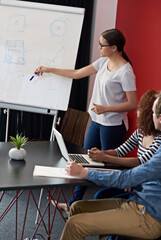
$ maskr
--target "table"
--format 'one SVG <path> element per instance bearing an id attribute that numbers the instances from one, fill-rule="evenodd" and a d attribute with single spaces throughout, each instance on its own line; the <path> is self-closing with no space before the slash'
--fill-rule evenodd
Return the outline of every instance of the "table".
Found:
<path id="1" fill-rule="evenodd" d="M 0 191 L 10 190 L 29 189 L 54 187 L 55 186 L 69 185 L 84 184 L 87 180 L 73 179 L 50 178 L 38 177 L 33 177 L 33 173 L 35 165 L 41 165 L 55 167 L 66 167 L 66 160 L 62 156 L 60 152 L 59 148 L 56 142 L 44 141 L 35 141 L 29 142 L 25 147 L 26 152 L 27 150 L 27 155 L 24 161 L 9 160 L 8 151 L 12 148 L 12 144 L 8 142 L 0 142 Z M 84 149 L 72 144 L 67 144 L 67 148 L 69 152 L 74 153 L 84 153 L 85 151 Z"/>
<path id="2" fill-rule="evenodd" d="M 55 167 L 66 167 L 66 160 L 62 156 L 56 141 L 32 141 L 25 145 L 25 150 L 27 151 L 27 155 L 25 159 L 20 161 L 16 160 L 10 160 L 8 153 L 11 148 L 12 148 L 12 144 L 8 142 L 0 142 L 0 191 L 4 191 L 3 192 L 0 198 L 0 202 L 2 200 L 4 192 L 9 190 L 16 191 L 15 195 L 3 213 L 0 217 L 0 223 L 14 204 L 16 205 L 16 209 L 15 236 L 15 240 L 19 239 L 18 238 L 17 234 L 18 200 L 23 194 L 24 190 L 28 190 L 28 195 L 22 232 L 20 240 L 23 240 L 24 231 L 25 227 L 26 219 L 29 203 L 31 197 L 33 198 L 36 208 L 39 211 L 40 219 L 39 223 L 36 228 L 34 235 L 36 234 L 41 222 L 42 222 L 46 231 L 47 235 L 47 239 L 50 240 L 50 237 L 55 215 L 57 210 L 60 210 L 55 208 L 53 216 L 52 221 L 50 221 L 50 204 L 51 200 L 59 200 L 59 197 L 62 192 L 61 189 L 62 186 L 90 185 L 94 185 L 94 183 L 81 179 L 68 179 L 58 178 L 36 177 L 33 176 L 33 173 L 35 165 L 39 165 Z M 45 210 L 41 213 L 32 191 L 34 189 L 41 189 L 41 188 L 45 189 L 48 194 L 48 198 Z M 67 143 L 66 145 L 69 153 L 86 153 L 86 150 L 75 145 Z M 46 213 L 48 214 L 48 220 L 47 227 L 43 219 L 43 218 Z M 57 199 L 54 199 L 54 194 L 57 187 L 60 190 L 58 194 Z M 64 195 L 65 202 L 67 202 L 65 198 Z M 65 221 L 64 217 L 62 216 L 64 220 Z"/>
<path id="3" fill-rule="evenodd" d="M 0 142 L 0 190 L 3 191 L 0 200 L 2 200 L 4 192 L 9 190 L 16 191 L 15 195 L 3 213 L 0 217 L 0 223 L 14 204 L 16 205 L 16 209 L 15 236 L 15 240 L 19 239 L 18 238 L 17 234 L 18 200 L 23 194 L 24 190 L 27 189 L 28 191 L 28 197 L 25 212 L 24 222 L 22 231 L 21 238 L 19 238 L 23 240 L 24 231 L 25 227 L 27 212 L 30 198 L 32 197 L 38 210 L 39 211 L 37 202 L 34 198 L 32 191 L 34 189 L 39 189 L 43 188 L 47 190 L 48 194 L 48 199 L 46 207 L 43 213 L 39 212 L 41 217 L 40 221 L 35 231 L 34 235 L 35 235 L 41 222 L 42 221 L 47 234 L 47 239 L 50 240 L 50 236 L 52 227 L 54 220 L 50 221 L 50 202 L 52 198 L 54 200 L 55 189 L 64 186 L 72 186 L 84 184 L 88 185 L 92 185 L 92 183 L 85 180 L 79 179 L 46 178 L 42 177 L 34 177 L 33 173 L 35 165 L 41 165 L 55 167 L 66 167 L 66 160 L 62 156 L 56 141 L 53 142 L 49 141 L 34 141 L 29 143 L 24 147 L 28 153 L 24 161 L 10 160 L 8 154 L 9 150 L 13 147 L 11 143 L 7 142 Z M 84 149 L 72 144 L 67 143 L 67 148 L 70 153 L 83 153 L 87 152 Z M 47 227 L 43 219 L 43 218 L 46 213 L 48 213 L 48 220 Z M 61 190 L 58 196 L 60 196 Z M 53 217 L 54 219 L 55 211 Z"/>

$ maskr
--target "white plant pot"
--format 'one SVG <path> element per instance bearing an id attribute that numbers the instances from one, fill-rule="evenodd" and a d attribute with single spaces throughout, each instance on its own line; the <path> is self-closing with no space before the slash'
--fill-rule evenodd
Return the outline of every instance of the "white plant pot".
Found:
<path id="1" fill-rule="evenodd" d="M 19 149 L 15 148 L 11 148 L 9 152 L 9 157 L 12 159 L 18 160 L 22 160 L 26 157 L 26 153 L 27 154 L 25 149 L 21 148 Z"/>

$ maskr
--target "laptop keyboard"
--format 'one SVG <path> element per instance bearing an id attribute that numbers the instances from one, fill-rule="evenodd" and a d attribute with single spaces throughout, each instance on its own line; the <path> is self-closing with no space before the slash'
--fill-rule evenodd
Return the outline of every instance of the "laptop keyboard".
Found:
<path id="1" fill-rule="evenodd" d="M 72 155 L 74 154 L 70 155 L 70 158 L 71 160 L 76 162 L 77 163 L 87 163 L 85 164 L 90 163 L 81 155 Z"/>

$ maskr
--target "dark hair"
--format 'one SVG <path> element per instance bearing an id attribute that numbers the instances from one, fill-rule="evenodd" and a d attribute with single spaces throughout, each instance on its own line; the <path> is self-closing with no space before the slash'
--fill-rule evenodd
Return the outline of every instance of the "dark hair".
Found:
<path id="1" fill-rule="evenodd" d="M 155 129 L 155 128 L 153 120 L 153 112 L 152 110 L 153 104 L 157 97 L 158 92 L 157 92 L 154 90 L 148 90 L 140 99 L 139 103 L 138 104 L 138 108 L 139 114 L 137 118 L 137 125 L 140 133 L 141 133 L 145 136 L 151 135 L 155 136 L 161 133 L 160 132 L 160 131 Z M 161 106 L 160 109 L 161 111 Z"/>
<path id="2" fill-rule="evenodd" d="M 116 29 L 109 29 L 111 30 L 107 30 L 102 33 L 101 36 L 106 39 L 106 40 L 109 44 L 109 45 L 113 46 L 113 45 L 117 46 L 117 50 L 120 52 L 122 52 L 122 55 L 125 60 L 131 63 L 128 57 L 124 51 L 124 46 L 126 42 L 126 40 L 123 34 L 120 30 Z"/>

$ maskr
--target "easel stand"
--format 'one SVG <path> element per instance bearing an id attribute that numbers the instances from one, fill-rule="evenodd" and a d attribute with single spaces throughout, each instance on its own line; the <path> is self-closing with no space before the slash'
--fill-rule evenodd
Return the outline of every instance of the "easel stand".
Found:
<path id="1" fill-rule="evenodd" d="M 5 139 L 5 142 L 7 142 L 8 138 L 8 134 L 9 120 L 9 116 L 10 112 L 9 109 L 4 109 L 4 114 L 7 114 L 6 125 Z"/>
<path id="2" fill-rule="evenodd" d="M 51 131 L 50 140 L 51 142 L 53 140 L 54 142 L 54 137 L 53 130 L 55 127 L 57 123 L 59 126 L 60 120 L 60 119 L 59 117 L 57 121 L 57 119 L 58 111 L 56 111 L 55 115 L 54 115 L 52 127 Z"/>

